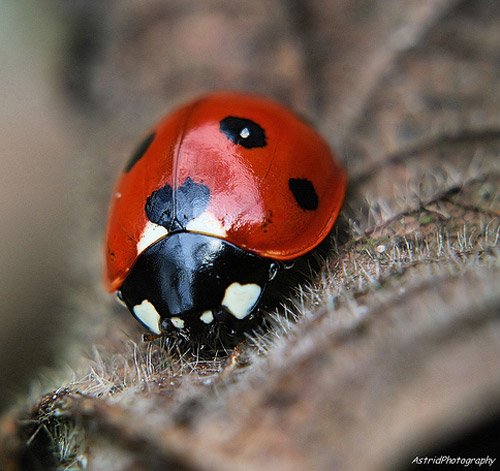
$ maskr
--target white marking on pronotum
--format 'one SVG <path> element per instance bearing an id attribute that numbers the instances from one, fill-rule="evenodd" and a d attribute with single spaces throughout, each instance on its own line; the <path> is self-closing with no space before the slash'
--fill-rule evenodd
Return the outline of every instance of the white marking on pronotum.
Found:
<path id="1" fill-rule="evenodd" d="M 200 215 L 194 219 L 189 222 L 186 227 L 187 231 L 198 232 L 216 236 L 225 237 L 227 234 L 224 228 L 219 221 L 214 215 L 209 212 L 205 212 Z"/>
<path id="2" fill-rule="evenodd" d="M 258 285 L 253 283 L 242 285 L 236 282 L 234 282 L 226 288 L 224 297 L 221 304 L 226 307 L 236 318 L 241 319 L 245 318 L 252 310 L 260 296 L 261 292 L 261 287 Z"/>
<path id="3" fill-rule="evenodd" d="M 175 327 L 179 329 L 185 328 L 184 327 L 184 320 L 178 317 L 171 317 L 170 320 L 174 326 Z"/>
<path id="4" fill-rule="evenodd" d="M 133 307 L 134 313 L 138 320 L 144 324 L 149 330 L 156 334 L 162 334 L 159 326 L 160 316 L 155 307 L 148 300 L 144 300 L 141 304 Z"/>
<path id="5" fill-rule="evenodd" d="M 156 242 L 164 237 L 168 234 L 168 230 L 164 227 L 154 223 L 150 221 L 148 221 L 141 235 L 140 239 L 137 244 L 137 253 L 140 254 L 144 250 Z"/>
<path id="6" fill-rule="evenodd" d="M 211 310 L 206 310 L 208 311 L 204 311 L 200 317 L 200 320 L 205 323 L 208 324 L 210 324 L 213 320 L 214 319 L 213 314 Z"/>
<path id="7" fill-rule="evenodd" d="M 246 127 L 240 131 L 240 137 L 244 139 L 248 138 L 250 135 L 250 130 Z"/>

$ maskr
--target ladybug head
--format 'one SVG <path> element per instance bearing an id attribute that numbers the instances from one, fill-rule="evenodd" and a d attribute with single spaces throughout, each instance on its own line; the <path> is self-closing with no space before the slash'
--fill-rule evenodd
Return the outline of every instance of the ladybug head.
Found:
<path id="1" fill-rule="evenodd" d="M 192 339 L 207 338 L 221 326 L 232 335 L 248 328 L 254 319 L 253 312 L 260 301 L 268 283 L 276 272 L 277 264 L 271 260 L 247 252 L 224 240 L 201 234 L 180 231 L 170 234 L 147 249 L 139 258 L 122 285 L 119 295 L 137 319 L 151 331 L 157 334 L 177 331 Z"/>

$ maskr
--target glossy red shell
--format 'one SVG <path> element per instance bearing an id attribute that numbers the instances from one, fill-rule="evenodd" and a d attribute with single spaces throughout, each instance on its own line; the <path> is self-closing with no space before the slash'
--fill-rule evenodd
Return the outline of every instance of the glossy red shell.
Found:
<path id="1" fill-rule="evenodd" d="M 106 240 L 106 284 L 110 291 L 118 289 L 143 248 L 138 250 L 137 245 L 148 221 L 145 210 L 146 199 L 154 192 L 166 184 L 178 189 L 189 176 L 193 181 L 207 186 L 210 191 L 210 199 L 206 211 L 216 218 L 226 233 L 215 235 L 258 255 L 282 261 L 294 259 L 310 251 L 320 243 L 330 231 L 339 213 L 346 189 L 346 174 L 324 140 L 309 126 L 283 107 L 267 99 L 233 93 L 220 93 L 206 96 L 182 107 L 162 119 L 154 129 L 155 137 L 145 153 L 133 166 L 131 170 L 121 174 L 111 204 Z M 267 146 L 248 149 L 230 141 L 220 129 L 220 121 L 228 116 L 244 117 L 257 123 L 265 130 Z M 314 210 L 302 209 L 289 188 L 289 178 L 310 180 L 318 196 L 318 207 Z M 212 234 L 211 228 L 195 231 Z"/>

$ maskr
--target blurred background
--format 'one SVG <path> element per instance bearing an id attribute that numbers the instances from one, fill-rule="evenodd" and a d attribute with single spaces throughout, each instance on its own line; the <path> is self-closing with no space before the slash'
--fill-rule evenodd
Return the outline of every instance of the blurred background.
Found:
<path id="1" fill-rule="evenodd" d="M 0 191 L 0 328 L 0 391 L 1 405 L 5 408 L 20 392 L 25 392 L 28 377 L 44 366 L 51 365 L 57 356 L 57 338 L 65 333 L 64 321 L 61 315 L 64 290 L 67 286 L 69 235 L 72 229 L 67 217 L 71 211 L 69 194 L 72 187 L 71 156 L 74 145 L 72 116 L 64 100 L 60 73 L 67 30 L 53 3 L 33 0 L 1 0 L 0 5 L 0 143 L 1 152 Z"/>

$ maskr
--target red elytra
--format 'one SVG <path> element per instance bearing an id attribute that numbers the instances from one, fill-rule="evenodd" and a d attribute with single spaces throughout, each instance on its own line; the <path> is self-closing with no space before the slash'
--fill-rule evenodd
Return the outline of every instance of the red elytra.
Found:
<path id="1" fill-rule="evenodd" d="M 210 191 L 210 197 L 203 220 L 218 222 L 219 229 L 214 231 L 211 223 L 196 225 L 195 232 L 216 236 L 252 253 L 280 261 L 292 260 L 314 249 L 330 232 L 342 205 L 346 189 L 346 173 L 320 135 L 292 113 L 273 101 L 259 97 L 235 93 L 217 93 L 203 97 L 180 108 L 163 118 L 152 130 L 154 134 L 145 151 L 121 174 L 112 199 L 106 238 L 106 284 L 109 291 L 117 290 L 141 253 L 148 247 L 137 246 L 148 223 L 145 205 L 152 193 L 166 185 L 170 185 L 174 191 L 182 186 L 188 178 L 207 187 Z M 227 117 L 242 117 L 257 123 L 265 132 L 266 146 L 247 148 L 232 141 L 221 130 L 221 121 Z M 300 201 L 292 190 L 292 182 L 307 182 L 316 198 L 309 206 Z"/>

